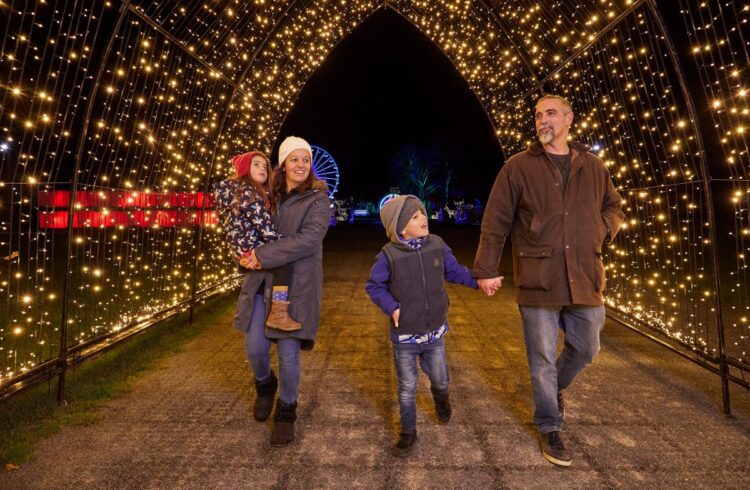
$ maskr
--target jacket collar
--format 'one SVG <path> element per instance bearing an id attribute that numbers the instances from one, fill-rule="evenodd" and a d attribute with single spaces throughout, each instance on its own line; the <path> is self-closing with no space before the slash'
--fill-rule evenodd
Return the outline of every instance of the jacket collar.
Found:
<path id="1" fill-rule="evenodd" d="M 288 196 L 279 206 L 283 206 L 288 203 L 292 203 L 306 196 L 318 194 L 325 190 L 327 191 L 327 187 L 325 183 L 316 179 L 313 184 L 309 189 L 302 193 L 294 193 Z"/>
<path id="2" fill-rule="evenodd" d="M 589 152 L 589 146 L 573 141 L 569 141 L 568 145 L 574 152 L 573 158 L 575 161 L 576 153 L 581 154 Z M 533 155 L 538 156 L 546 153 L 543 146 L 540 142 L 536 141 L 528 147 L 528 152 Z"/>
<path id="3" fill-rule="evenodd" d="M 389 242 L 398 249 L 406 251 L 413 252 L 419 250 L 427 244 L 432 241 L 431 235 L 429 234 L 422 239 L 419 248 L 415 248 L 411 246 L 399 236 L 397 240 Z"/>
<path id="4" fill-rule="evenodd" d="M 583 144 L 569 140 L 568 145 L 572 153 L 570 167 L 570 172 L 568 178 L 569 183 L 577 172 L 583 167 L 584 159 L 579 157 L 589 152 L 589 147 Z M 547 159 L 552 163 L 548 156 L 548 155 L 541 143 L 537 141 L 531 144 L 528 151 L 531 155 L 538 156 L 547 156 Z"/>

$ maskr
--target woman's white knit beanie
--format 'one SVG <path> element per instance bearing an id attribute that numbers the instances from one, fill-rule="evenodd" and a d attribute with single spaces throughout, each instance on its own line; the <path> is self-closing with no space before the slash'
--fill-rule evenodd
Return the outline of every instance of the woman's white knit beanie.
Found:
<path id="1" fill-rule="evenodd" d="M 282 165 L 289 155 L 296 150 L 301 149 L 307 150 L 310 154 L 311 160 L 313 153 L 310 144 L 302 138 L 294 136 L 288 136 L 281 144 L 279 150 L 279 165 Z"/>

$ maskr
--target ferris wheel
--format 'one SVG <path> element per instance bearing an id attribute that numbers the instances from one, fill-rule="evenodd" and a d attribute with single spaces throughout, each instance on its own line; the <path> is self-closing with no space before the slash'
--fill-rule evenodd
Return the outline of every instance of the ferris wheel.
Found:
<path id="1" fill-rule="evenodd" d="M 317 146 L 311 145 L 313 152 L 313 157 L 312 168 L 315 176 L 327 184 L 329 197 L 330 199 L 334 199 L 334 193 L 337 191 L 339 183 L 339 172 L 337 164 L 331 155 L 324 149 Z"/>

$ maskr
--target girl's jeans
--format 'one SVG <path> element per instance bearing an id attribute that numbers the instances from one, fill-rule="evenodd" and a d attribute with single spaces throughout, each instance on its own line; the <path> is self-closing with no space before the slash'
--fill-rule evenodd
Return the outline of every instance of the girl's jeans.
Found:
<path id="1" fill-rule="evenodd" d="M 398 380 L 398 395 L 402 432 L 408 432 L 412 433 L 416 431 L 416 390 L 418 377 L 417 362 L 418 358 L 421 368 L 430 380 L 432 388 L 438 392 L 443 393 L 448 391 L 449 378 L 445 354 L 444 339 L 440 338 L 437 342 L 420 344 L 394 343 L 393 348 L 394 361 L 396 368 Z"/>
<path id="2" fill-rule="evenodd" d="M 265 335 L 265 306 L 262 294 L 256 294 L 254 298 L 253 309 L 250 322 L 250 327 L 245 335 L 245 351 L 256 380 L 261 382 L 266 380 L 271 376 L 270 357 L 270 350 L 272 343 Z M 301 343 L 299 339 L 286 338 L 277 340 L 277 350 L 279 365 L 279 396 L 284 404 L 291 404 L 296 402 L 300 375 L 300 349 Z"/>

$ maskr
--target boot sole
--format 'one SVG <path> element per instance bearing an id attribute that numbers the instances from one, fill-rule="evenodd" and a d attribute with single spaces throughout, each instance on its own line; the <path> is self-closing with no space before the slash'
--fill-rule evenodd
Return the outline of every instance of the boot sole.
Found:
<path id="1" fill-rule="evenodd" d="M 252 411 L 254 419 L 259 422 L 263 422 L 267 420 L 271 415 L 273 411 L 273 403 L 267 413 L 266 412 L 264 416 L 259 416 L 255 410 L 255 406 Z"/>
<path id="2" fill-rule="evenodd" d="M 549 462 L 556 465 L 564 467 L 568 467 L 572 465 L 572 460 L 566 460 L 568 461 L 558 459 L 542 451 L 542 456 Z"/>
<path id="3" fill-rule="evenodd" d="M 416 443 L 416 439 L 413 445 L 407 448 L 398 448 L 394 446 L 391 447 L 391 453 L 396 457 L 403 458 L 408 456 L 408 455 L 412 453 L 415 448 Z"/>
<path id="4" fill-rule="evenodd" d="M 392 455 L 397 456 L 395 457 L 403 458 L 409 455 L 415 448 L 417 441 L 416 435 L 414 441 L 412 445 L 406 448 L 400 448 L 396 446 L 391 446 L 391 451 Z"/>
<path id="5" fill-rule="evenodd" d="M 283 447 L 287 446 L 293 442 L 295 440 L 290 440 L 292 441 L 284 442 L 277 442 L 271 441 L 270 444 L 271 446 L 276 447 Z"/>
<path id="6" fill-rule="evenodd" d="M 404 458 L 409 455 L 412 451 L 413 448 L 408 449 L 410 450 L 406 450 L 394 449 L 392 448 L 391 453 L 392 451 L 393 456 L 400 458 Z"/>

